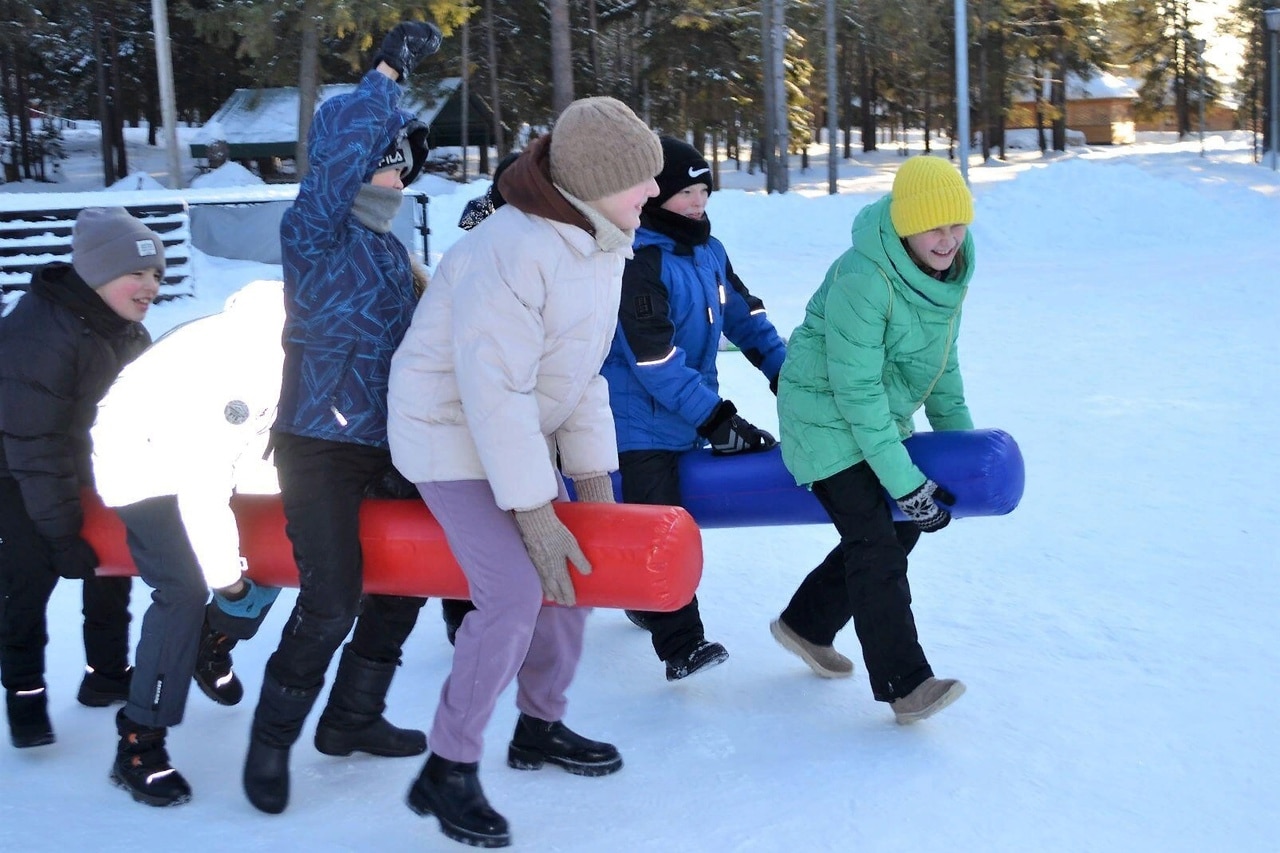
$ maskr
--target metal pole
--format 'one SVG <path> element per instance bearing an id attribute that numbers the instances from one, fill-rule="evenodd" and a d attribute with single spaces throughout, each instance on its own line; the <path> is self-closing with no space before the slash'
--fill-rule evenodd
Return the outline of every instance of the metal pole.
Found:
<path id="1" fill-rule="evenodd" d="M 169 168 L 169 186 L 173 189 L 183 188 L 180 151 L 177 136 L 175 94 L 172 66 L 170 39 L 167 21 L 167 0 L 151 0 L 152 12 L 156 49 L 156 64 L 161 105 L 161 110 Z M 103 128 L 104 135 L 108 129 Z"/>
<path id="2" fill-rule="evenodd" d="M 968 62 L 967 8 L 966 0 L 954 0 L 955 36 L 956 100 L 959 166 L 963 179 L 968 183 L 968 168 L 970 141 Z"/>

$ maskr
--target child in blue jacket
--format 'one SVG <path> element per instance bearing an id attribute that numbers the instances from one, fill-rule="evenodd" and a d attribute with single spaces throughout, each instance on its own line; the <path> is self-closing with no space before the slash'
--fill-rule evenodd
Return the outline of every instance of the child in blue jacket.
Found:
<path id="1" fill-rule="evenodd" d="M 398 108 L 403 80 L 421 60 L 440 48 L 440 31 L 425 22 L 404 22 L 387 34 L 375 68 L 366 74 L 354 92 L 329 99 L 318 108 L 307 139 L 310 168 L 281 224 L 285 307 L 283 381 L 271 439 L 289 536 L 299 571 L 299 592 L 276 651 L 267 662 L 243 773 L 243 785 L 250 803 L 267 814 L 283 812 L 289 800 L 289 754 L 322 687 L 331 659 L 347 637 L 328 702 L 316 726 L 314 744 L 323 754 L 344 756 L 356 751 L 391 757 L 421 754 L 427 748 L 423 731 L 395 727 L 383 717 L 387 692 L 400 660 L 402 645 L 416 622 L 423 598 L 362 594 L 363 568 L 358 512 L 367 491 L 383 480 L 392 467 L 387 438 L 387 389 L 391 357 L 406 332 L 425 278 L 390 228 L 406 186 L 416 177 L 426 157 L 426 128 Z"/>
<path id="2" fill-rule="evenodd" d="M 712 187 L 710 166 L 697 150 L 679 139 L 662 137 L 664 167 L 657 179 L 661 193 L 646 203 L 634 244 L 635 256 L 625 267 L 618 328 L 602 372 L 608 382 L 617 433 L 623 503 L 682 505 L 678 467 L 680 454 L 710 444 L 714 454 L 732 454 L 770 449 L 776 440 L 738 415 L 734 404 L 720 396 L 716 360 L 722 335 L 741 350 L 774 387 L 785 356 L 785 344 L 766 315 L 763 303 L 751 294 L 735 272 L 720 241 L 713 236 L 705 210 Z M 688 605 L 672 613 L 627 611 L 631 620 L 651 633 L 655 652 L 666 665 L 666 679 L 674 681 L 725 661 L 729 655 L 722 644 L 707 641 L 696 596 Z"/>

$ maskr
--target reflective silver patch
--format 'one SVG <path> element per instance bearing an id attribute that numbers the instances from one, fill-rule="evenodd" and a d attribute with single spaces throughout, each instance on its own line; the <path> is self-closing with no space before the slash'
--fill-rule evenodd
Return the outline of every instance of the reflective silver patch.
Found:
<path id="1" fill-rule="evenodd" d="M 232 400 L 225 405 L 224 412 L 224 416 L 229 423 L 233 425 L 239 425 L 245 423 L 249 417 L 249 408 L 246 403 L 240 400 Z"/>

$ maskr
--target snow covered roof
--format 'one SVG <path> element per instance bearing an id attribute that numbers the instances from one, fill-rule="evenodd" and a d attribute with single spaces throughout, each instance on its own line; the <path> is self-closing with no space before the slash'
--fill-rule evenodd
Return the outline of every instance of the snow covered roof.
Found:
<path id="1" fill-rule="evenodd" d="M 1073 101 L 1117 98 L 1122 99 L 1136 99 L 1139 95 L 1132 79 L 1120 77 L 1107 71 L 1099 71 L 1085 77 L 1070 71 L 1066 77 L 1067 99 Z M 1021 98 L 1030 99 L 1032 93 L 1031 80 L 1027 77 L 1026 84 L 1015 87 L 1015 94 Z M 1048 82 L 1043 96 L 1048 97 Z"/>
<path id="2" fill-rule="evenodd" d="M 268 156 L 291 156 L 297 137 L 297 123 L 299 96 L 297 87 L 238 88 L 209 120 L 191 139 L 192 156 L 204 157 L 207 144 L 222 139 L 232 147 L 232 159 Z M 415 91 L 409 91 L 401 102 L 401 108 L 416 114 L 420 121 L 430 124 L 461 85 L 461 77 L 440 79 L 432 88 L 432 92 L 425 100 Z M 316 107 L 327 99 L 354 91 L 356 83 L 321 85 L 318 90 Z"/>

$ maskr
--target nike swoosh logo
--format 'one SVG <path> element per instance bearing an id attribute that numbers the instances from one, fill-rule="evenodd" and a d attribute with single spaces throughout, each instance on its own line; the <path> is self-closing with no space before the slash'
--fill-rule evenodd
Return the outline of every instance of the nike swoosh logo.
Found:
<path id="1" fill-rule="evenodd" d="M 689 167 L 688 174 L 690 178 L 696 178 L 702 175 L 709 173 L 710 169 L 709 168 L 695 169 L 693 167 Z"/>

